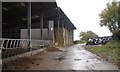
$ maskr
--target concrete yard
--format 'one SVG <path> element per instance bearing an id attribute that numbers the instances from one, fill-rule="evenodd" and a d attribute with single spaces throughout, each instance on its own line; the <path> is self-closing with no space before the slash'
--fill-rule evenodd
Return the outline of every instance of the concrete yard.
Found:
<path id="1" fill-rule="evenodd" d="M 37 60 L 33 63 L 30 64 L 28 68 L 27 66 L 27 70 L 118 70 L 118 67 L 101 59 L 101 58 L 90 52 L 84 49 L 85 48 L 81 45 L 76 45 L 66 48 L 59 48 L 63 51 L 61 52 L 55 52 L 43 51 L 45 52 L 41 54 L 37 54 L 37 58 L 39 58 L 42 60 Z"/>

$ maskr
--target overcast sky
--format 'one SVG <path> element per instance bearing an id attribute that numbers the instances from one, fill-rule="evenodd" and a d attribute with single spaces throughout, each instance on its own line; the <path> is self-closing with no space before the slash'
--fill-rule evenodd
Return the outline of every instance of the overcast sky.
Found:
<path id="1" fill-rule="evenodd" d="M 100 14 L 102 10 L 106 8 L 106 4 L 109 2 L 112 2 L 112 0 L 56 0 L 59 7 L 60 6 L 61 8 L 72 22 L 76 27 L 77 28 L 74 32 L 74 40 L 78 40 L 79 39 L 79 35 L 81 31 L 88 31 L 90 30 L 97 34 L 99 36 L 110 36 L 111 34 L 107 27 L 100 27 L 99 22 L 100 24 L 100 19 L 99 14 Z"/>

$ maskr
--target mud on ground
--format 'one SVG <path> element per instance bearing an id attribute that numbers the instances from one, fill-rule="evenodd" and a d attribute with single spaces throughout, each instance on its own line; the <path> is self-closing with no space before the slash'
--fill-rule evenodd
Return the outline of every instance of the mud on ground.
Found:
<path id="1" fill-rule="evenodd" d="M 2 67 L 3 70 L 25 70 L 29 68 L 31 64 L 34 64 L 39 65 L 39 64 L 34 62 L 37 60 L 42 61 L 43 59 L 42 58 L 38 58 L 38 56 L 36 55 L 41 55 L 45 53 L 46 51 L 51 52 L 61 52 L 63 51 L 58 48 L 54 47 L 49 47 L 51 48 L 48 48 L 43 51 L 35 55 L 29 57 L 25 57 L 19 58 L 15 60 L 13 60 L 9 62 L 3 64 Z"/>

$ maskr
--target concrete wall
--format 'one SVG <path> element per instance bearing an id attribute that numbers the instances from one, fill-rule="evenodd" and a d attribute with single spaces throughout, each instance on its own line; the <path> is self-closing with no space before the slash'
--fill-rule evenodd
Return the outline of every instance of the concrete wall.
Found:
<path id="1" fill-rule="evenodd" d="M 60 26 L 59 31 L 60 32 L 58 37 L 58 28 L 54 28 L 53 30 L 53 26 L 51 23 L 49 27 L 50 28 L 44 28 L 43 31 L 43 40 L 50 40 L 48 39 L 52 40 L 54 45 L 57 46 L 63 46 L 72 45 L 73 43 L 73 30 L 69 30 L 65 28 L 61 28 Z M 31 35 L 32 33 L 32 39 L 36 39 L 40 40 L 41 38 L 41 34 L 40 36 L 41 32 L 40 34 L 41 30 L 42 29 L 34 29 L 30 30 L 32 31 Z M 27 35 L 27 29 L 21 29 L 21 39 L 27 39 L 28 38 Z M 48 34 L 48 29 L 49 29 L 49 33 Z"/>

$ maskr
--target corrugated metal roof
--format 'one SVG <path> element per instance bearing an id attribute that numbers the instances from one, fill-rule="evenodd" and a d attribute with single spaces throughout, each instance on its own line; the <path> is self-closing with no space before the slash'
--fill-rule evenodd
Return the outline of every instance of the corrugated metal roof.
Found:
<path id="1" fill-rule="evenodd" d="M 3 29 L 5 26 L 5 28 L 18 26 L 22 25 L 27 24 L 27 3 L 25 2 L 4 2 L 2 3 L 3 9 L 2 15 L 3 23 Z M 40 19 L 40 14 L 43 13 L 44 15 L 44 19 L 47 20 L 57 20 L 60 16 L 64 22 L 66 22 L 71 29 L 76 29 L 76 28 L 73 24 L 61 9 L 57 6 L 56 2 L 32 2 L 32 23 L 35 22 L 39 21 Z"/>

